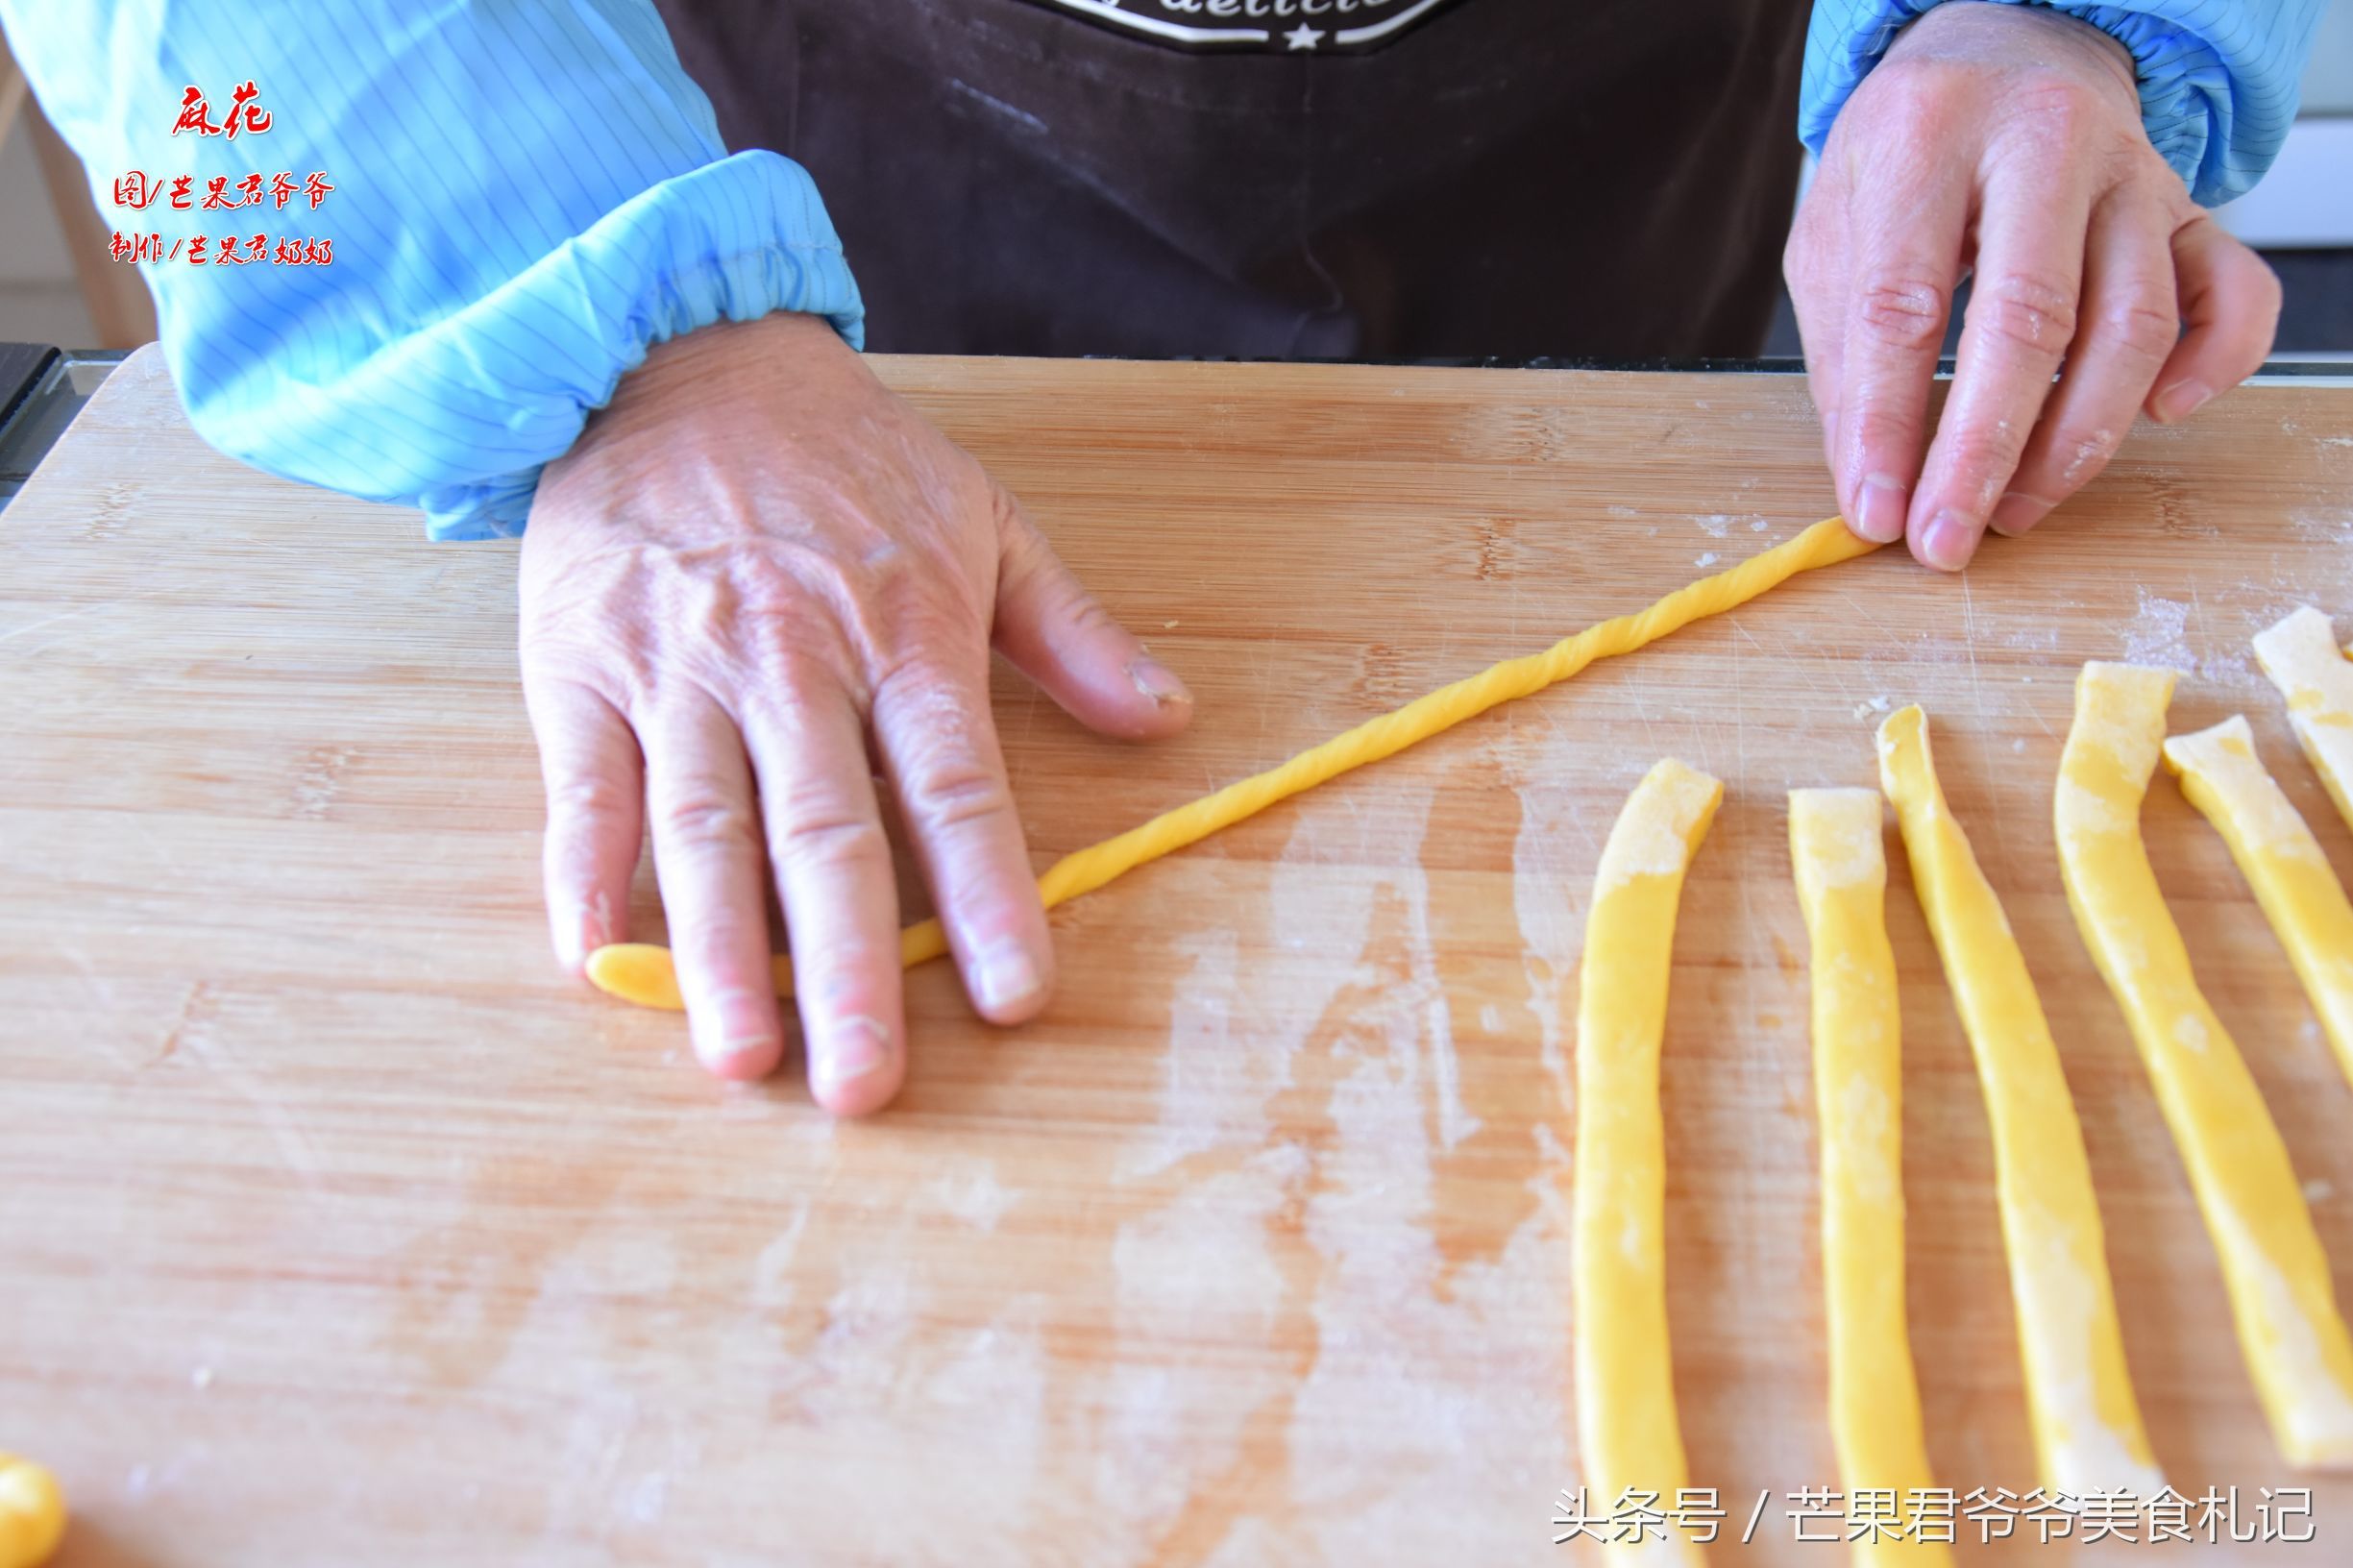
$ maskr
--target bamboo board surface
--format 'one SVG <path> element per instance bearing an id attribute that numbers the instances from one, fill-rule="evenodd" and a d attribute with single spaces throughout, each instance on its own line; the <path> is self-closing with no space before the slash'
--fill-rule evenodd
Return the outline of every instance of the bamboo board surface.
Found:
<path id="1" fill-rule="evenodd" d="M 1601 838 L 1642 771 L 1669 753 L 1724 777 L 1728 796 L 1685 891 L 1665 1053 L 1671 1325 L 1691 1469 L 1740 1524 L 1759 1488 L 1830 1487 L 1802 927 L 1788 873 L 1785 790 L 1875 781 L 1871 731 L 1889 705 L 1926 704 L 1946 782 L 2040 981 L 2085 1125 L 2135 1377 L 2161 1462 L 2181 1491 L 2287 1484 L 2239 1360 L 2214 1259 L 2129 1037 L 2071 928 L 2051 846 L 2050 790 L 2080 661 L 2124 657 L 2183 667 L 2176 732 L 2241 712 L 2343 876 L 2353 850 L 2248 654 L 2247 635 L 2303 600 L 2353 618 L 2353 389 L 2248 387 L 2174 431 L 2144 428 L 2088 494 L 1956 581 L 1887 552 L 1826 572 L 1309 796 L 1056 913 L 1063 988 L 1043 1020 L 1013 1032 L 977 1024 L 943 965 L 911 976 L 912 1080 L 893 1113 L 854 1126 L 815 1114 L 795 1076 L 729 1090 L 694 1067 L 680 1019 L 611 1003 L 554 972 L 538 903 L 539 787 L 511 652 L 513 547 L 427 545 L 414 516 L 265 478 L 201 446 L 153 349 L 127 360 L 0 521 L 0 667 L 10 695 L 0 839 L 0 1444 L 45 1459 L 77 1505 L 65 1564 L 1511 1562 L 1558 1559 L 1548 1519 L 1578 1469 L 1566 1369 L 1570 1037 L 1583 916 Z M 877 368 L 1007 480 L 1077 569 L 1200 694 L 1192 732 L 1150 750 L 1094 740 L 1000 668 L 995 703 L 1038 865 L 1503 656 L 1528 651 L 1775 542 L 1831 508 L 1802 383 L 1794 378 L 903 359 Z M 1932 1461 L 1955 1488 L 2034 1485 L 1977 1087 L 1893 836 L 1889 910 L 1903 983 L 1908 1282 Z M 2309 1188 L 2341 1297 L 2353 1300 L 2353 1097 L 2218 838 L 2159 779 L 2145 818 L 2151 852 L 2211 998 L 2246 1053 Z M 1840 1561 L 1838 1547 L 1798 1545 L 1777 1494 L 1745 1561 Z M 2318 1538 L 2353 1543 L 2353 1480 L 2313 1482 Z M 640 870 L 636 934 L 659 938 L 651 875 Z"/>

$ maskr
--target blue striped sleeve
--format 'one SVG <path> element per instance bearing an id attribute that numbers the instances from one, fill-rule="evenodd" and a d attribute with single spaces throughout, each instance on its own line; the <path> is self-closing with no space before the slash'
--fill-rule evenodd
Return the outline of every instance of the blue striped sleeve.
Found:
<path id="1" fill-rule="evenodd" d="M 523 528 L 541 466 L 564 451 L 652 344 L 714 322 L 787 310 L 824 314 L 853 345 L 861 341 L 863 306 L 830 221 L 805 170 L 770 151 L 726 155 L 708 101 L 686 75 L 649 0 L 0 0 L 12 45 L 49 115 L 86 161 L 103 218 L 122 234 L 208 235 L 208 260 L 144 263 L 169 364 L 195 429 L 220 450 L 269 472 L 356 495 L 420 505 L 435 538 L 509 536 Z M 211 177 L 325 176 L 325 198 L 210 211 L 118 206 L 115 180 L 187 175 L 199 199 Z M 234 136 L 172 134 L 186 86 L 198 86 L 218 124 L 249 78 L 270 126 Z M 331 262 L 215 262 L 220 236 L 331 240 Z"/>
<path id="2" fill-rule="evenodd" d="M 2250 190 L 2276 156 L 2295 114 L 2299 86 L 2324 0 L 2145 0 L 2133 5 L 2090 4 L 2072 0 L 1998 0 L 2014 4 L 2043 4 L 2097 27 L 2122 42 L 2134 59 L 2144 121 L 2152 143 L 2202 205 L 2218 206 Z M 1816 0 L 1807 40 L 1801 95 L 1800 137 L 1818 155 L 1838 112 L 1902 27 L 1941 0 Z"/>

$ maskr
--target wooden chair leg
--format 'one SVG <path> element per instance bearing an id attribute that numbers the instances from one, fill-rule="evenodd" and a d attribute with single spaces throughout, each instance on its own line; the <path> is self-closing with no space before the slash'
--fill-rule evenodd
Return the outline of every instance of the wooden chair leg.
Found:
<path id="1" fill-rule="evenodd" d="M 47 119 L 37 101 L 27 101 L 23 112 L 87 311 L 99 336 L 98 348 L 128 349 L 155 340 L 158 335 L 154 303 L 137 265 L 113 259 L 109 252 L 112 229 L 101 215 L 91 196 L 83 163 Z"/>
<path id="2" fill-rule="evenodd" d="M 29 87 L 12 57 L 4 35 L 0 35 L 0 149 L 5 149 L 12 130 L 23 106 L 29 99 Z"/>

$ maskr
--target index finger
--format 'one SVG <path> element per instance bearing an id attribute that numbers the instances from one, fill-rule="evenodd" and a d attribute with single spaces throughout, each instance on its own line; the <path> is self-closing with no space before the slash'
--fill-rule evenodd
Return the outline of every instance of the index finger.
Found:
<path id="1" fill-rule="evenodd" d="M 601 945 L 625 940 L 628 889 L 640 848 L 643 782 L 639 747 L 625 719 L 596 692 L 567 679 L 526 680 L 527 709 L 540 755 L 548 816 L 543 841 L 543 879 L 552 942 L 563 968 L 579 974 L 587 954 Z"/>
<path id="2" fill-rule="evenodd" d="M 1842 339 L 1835 474 L 1845 516 L 1861 537 L 1884 543 L 1902 537 L 1926 438 L 1926 407 L 1958 273 L 1967 211 L 1967 179 L 1935 159 L 1899 153 L 1882 155 L 1855 178 L 1859 205 L 1849 222 L 1858 249 L 1851 263 Z"/>
<path id="3" fill-rule="evenodd" d="M 726 713 L 699 689 L 662 694 L 639 716 L 648 767 L 652 846 L 677 974 L 697 1055 L 711 1072 L 728 1078 L 760 1078 L 774 1068 L 783 1049 L 768 932 L 760 837 L 750 772 L 742 740 Z"/>
<path id="4" fill-rule="evenodd" d="M 1033 1016 L 1046 999 L 1052 966 L 1050 940 L 989 707 L 985 645 L 976 636 L 965 657 L 935 648 L 914 655 L 876 684 L 872 713 L 874 731 L 947 938 L 977 1011 L 995 1023 L 1015 1023 Z"/>
<path id="5" fill-rule="evenodd" d="M 774 677 L 753 684 L 744 698 L 744 730 L 761 797 L 771 863 L 785 915 L 812 1095 L 836 1115 L 862 1115 L 879 1108 L 895 1093 L 905 1067 L 898 915 L 891 854 L 869 772 L 863 727 L 850 696 L 821 670 L 786 664 Z"/>
<path id="6" fill-rule="evenodd" d="M 1967 564 L 2026 448 L 2064 355 L 2075 337 L 2091 194 L 2063 162 L 2011 159 L 1998 164 L 1986 186 L 1975 271 L 1951 387 L 1909 512 L 1908 530 L 1915 557 L 1939 570 L 1957 571 Z"/>

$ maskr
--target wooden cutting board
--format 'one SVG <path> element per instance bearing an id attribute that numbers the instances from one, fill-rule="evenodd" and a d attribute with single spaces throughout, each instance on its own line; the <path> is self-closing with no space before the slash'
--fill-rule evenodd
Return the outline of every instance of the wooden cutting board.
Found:
<path id="1" fill-rule="evenodd" d="M 2348 876 L 2353 845 L 2292 745 L 2246 637 L 2302 600 L 2353 619 L 2353 389 L 2243 388 L 2182 429 L 2141 429 L 2109 474 L 2036 535 L 1949 580 L 1888 552 L 1829 571 L 1291 803 L 1056 914 L 1062 993 L 1042 1021 L 1010 1032 L 976 1023 L 944 966 L 912 975 L 913 1075 L 892 1114 L 852 1126 L 815 1114 L 798 1081 L 723 1088 L 694 1067 L 680 1019 L 614 1004 L 554 972 L 538 906 L 539 788 L 512 659 L 514 548 L 425 544 L 413 515 L 264 478 L 198 443 L 152 350 L 126 362 L 0 522 L 0 666 L 9 698 L 0 827 L 0 1444 L 46 1458 L 78 1506 L 69 1565 L 1505 1562 L 1550 1560 L 1553 1504 L 1577 1480 L 1565 1306 L 1575 966 L 1599 843 L 1639 773 L 1669 752 L 1723 776 L 1729 796 L 1686 891 L 1665 1061 L 1672 1334 L 1692 1467 L 1739 1523 L 1769 1486 L 1758 1560 L 1832 1562 L 1836 1547 L 1794 1545 L 1783 1491 L 1837 1484 L 1826 1429 L 1803 933 L 1788 876 L 1784 791 L 1875 780 L 1871 730 L 1891 703 L 1929 707 L 1946 781 L 2042 983 L 2090 1143 L 2134 1373 L 2162 1462 L 2180 1490 L 2287 1485 L 2240 1362 L 2212 1253 L 2143 1071 L 2064 907 L 2047 816 L 2074 669 L 2093 656 L 2179 665 L 2178 730 L 2246 711 L 2272 767 Z M 1095 740 L 1003 671 L 995 705 L 1039 865 L 1499 657 L 1526 651 L 1787 536 L 1832 506 L 1796 378 L 906 359 L 876 367 L 1014 487 L 1072 563 L 1200 693 L 1192 732 L 1148 750 Z M 1932 1459 L 1955 1488 L 2034 1485 L 1979 1096 L 1900 855 L 1889 906 L 1905 988 L 1907 1269 Z M 2254 1066 L 2353 1301 L 2353 1096 L 2218 837 L 2161 781 L 2146 811 L 2150 849 L 2210 993 Z M 2353 1482 L 2314 1491 L 2319 1540 L 2353 1541 Z M 650 875 L 639 881 L 638 934 L 660 933 Z"/>

